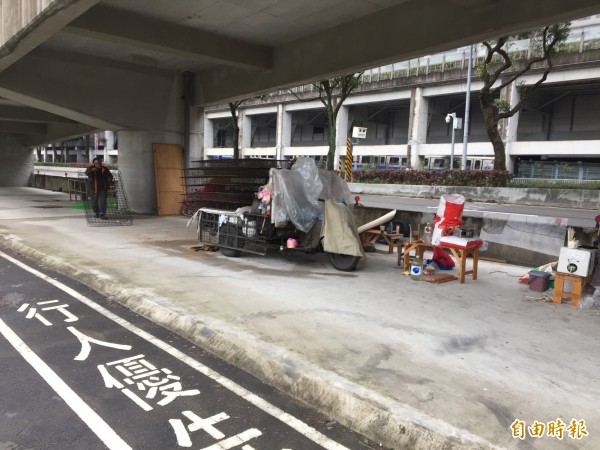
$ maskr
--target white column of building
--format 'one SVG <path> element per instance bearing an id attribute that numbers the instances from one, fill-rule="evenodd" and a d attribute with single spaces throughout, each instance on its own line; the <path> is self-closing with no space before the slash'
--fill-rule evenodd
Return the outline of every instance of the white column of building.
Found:
<path id="1" fill-rule="evenodd" d="M 507 171 L 514 173 L 515 163 L 514 158 L 511 154 L 511 148 L 513 143 L 517 141 L 517 136 L 520 112 L 517 112 L 516 114 L 505 121 L 506 122 L 503 130 L 504 134 L 503 139 L 505 143 L 505 158 Z M 512 82 L 506 89 L 509 91 L 505 93 L 509 97 L 511 106 L 516 105 L 520 99 L 520 95 L 518 91 L 516 82 Z"/>
<path id="2" fill-rule="evenodd" d="M 282 128 L 282 157 L 284 157 L 284 148 L 291 148 L 292 144 L 293 126 L 293 121 L 292 112 L 289 111 L 288 112 L 284 105 L 283 119 Z"/>
<path id="3" fill-rule="evenodd" d="M 203 128 L 204 130 L 202 142 L 203 142 L 203 149 L 202 153 L 203 159 L 207 159 L 206 153 L 206 149 L 214 147 L 214 126 L 212 120 L 208 119 L 206 113 L 204 113 L 202 118 L 203 122 Z"/>
<path id="4" fill-rule="evenodd" d="M 192 107 L 191 112 L 190 147 L 189 158 L 190 156 L 190 167 L 192 167 L 192 162 L 195 161 L 202 160 L 204 156 L 204 142 L 203 138 L 205 134 L 204 130 L 205 122 L 204 108 Z"/>
<path id="5" fill-rule="evenodd" d="M 114 149 L 114 132 L 109 130 L 105 130 L 104 133 L 104 141 L 105 139 L 104 147 L 104 151 L 103 160 L 108 163 L 110 161 L 109 158 L 109 151 Z"/>
<path id="6" fill-rule="evenodd" d="M 342 105 L 338 113 L 336 120 L 336 148 L 334 164 L 334 170 L 338 170 L 339 161 L 340 155 L 345 155 L 346 151 L 346 141 L 348 137 L 348 128 L 349 106 Z M 341 167 L 340 170 L 344 170 Z"/>
<path id="7" fill-rule="evenodd" d="M 290 145 L 291 139 L 291 115 L 285 113 L 285 106 L 282 102 L 277 105 L 276 134 L 276 159 L 279 160 L 283 159 L 283 148 Z M 287 126 L 287 134 L 286 131 L 286 124 Z M 286 116 L 290 116 L 289 118 Z"/>
<path id="8" fill-rule="evenodd" d="M 426 143 L 429 102 L 428 98 L 423 96 L 423 89 L 419 87 L 412 89 L 411 95 L 409 125 L 408 144 L 411 150 L 411 159 L 410 164 L 415 169 L 421 169 L 421 160 L 419 156 L 419 151 L 420 145 Z"/>
<path id="9" fill-rule="evenodd" d="M 239 143 L 240 147 L 240 158 L 243 158 L 245 153 L 245 149 L 251 148 L 252 142 L 252 124 L 250 115 L 245 114 L 245 110 L 238 108 L 238 124 L 240 131 Z"/>

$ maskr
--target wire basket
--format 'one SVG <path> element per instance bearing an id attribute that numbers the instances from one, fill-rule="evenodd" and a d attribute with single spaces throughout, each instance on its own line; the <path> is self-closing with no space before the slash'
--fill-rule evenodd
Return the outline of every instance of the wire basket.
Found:
<path id="1" fill-rule="evenodd" d="M 269 216 L 258 214 L 237 214 L 231 211 L 202 208 L 198 217 L 198 239 L 200 243 L 218 246 L 224 248 L 262 255 L 266 255 L 268 239 L 273 235 L 273 228 Z"/>
<path id="2" fill-rule="evenodd" d="M 119 170 L 110 170 L 113 176 L 113 180 L 107 194 L 106 205 L 106 213 L 103 217 L 97 216 L 93 209 L 93 194 L 91 184 L 87 176 L 79 174 L 80 185 L 85 187 L 85 196 L 80 192 L 86 217 L 87 225 L 96 227 L 105 226 L 115 226 L 132 225 L 132 216 L 121 178 Z"/>

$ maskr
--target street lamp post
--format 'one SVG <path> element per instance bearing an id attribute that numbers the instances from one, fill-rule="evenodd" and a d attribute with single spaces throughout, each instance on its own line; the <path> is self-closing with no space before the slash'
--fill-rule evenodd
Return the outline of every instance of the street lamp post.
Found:
<path id="1" fill-rule="evenodd" d="M 463 140 L 462 157 L 461 166 L 461 170 L 466 170 L 467 150 L 470 116 L 470 103 L 471 87 L 471 83 L 473 60 L 473 50 L 474 46 L 472 44 L 470 47 L 470 52 L 468 64 L 468 70 L 466 90 L 465 113 L 465 118 Z"/>
<path id="2" fill-rule="evenodd" d="M 450 157 L 450 170 L 454 169 L 453 168 L 454 156 L 455 134 L 456 130 L 461 128 L 461 119 L 456 117 L 456 113 L 453 112 L 446 115 L 446 123 L 452 122 L 452 139 Z"/>

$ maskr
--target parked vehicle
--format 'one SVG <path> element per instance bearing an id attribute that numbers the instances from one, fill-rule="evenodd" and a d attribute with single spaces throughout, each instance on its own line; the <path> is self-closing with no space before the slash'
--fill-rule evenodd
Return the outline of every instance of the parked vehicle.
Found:
<path id="1" fill-rule="evenodd" d="M 220 209 L 202 208 L 197 212 L 198 228 L 198 240 L 204 244 L 218 245 L 223 255 L 238 258 L 243 252 L 264 255 L 270 248 L 284 252 L 325 253 L 333 267 L 341 271 L 354 271 L 364 255 L 352 213 L 352 199 L 347 183 L 334 173 L 319 171 L 311 158 L 300 158 L 291 169 L 271 169 L 269 183 L 256 192 L 256 199 L 251 206 L 242 207 L 234 211 Z"/>

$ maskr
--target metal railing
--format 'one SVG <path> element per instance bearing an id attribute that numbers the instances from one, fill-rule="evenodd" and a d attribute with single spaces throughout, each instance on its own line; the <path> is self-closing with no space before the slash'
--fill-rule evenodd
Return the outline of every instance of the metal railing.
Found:
<path id="1" fill-rule="evenodd" d="M 568 179 L 563 179 L 541 178 L 513 178 L 508 184 L 515 184 L 540 183 L 565 184 L 583 184 L 600 183 L 600 180 L 590 180 Z"/>

